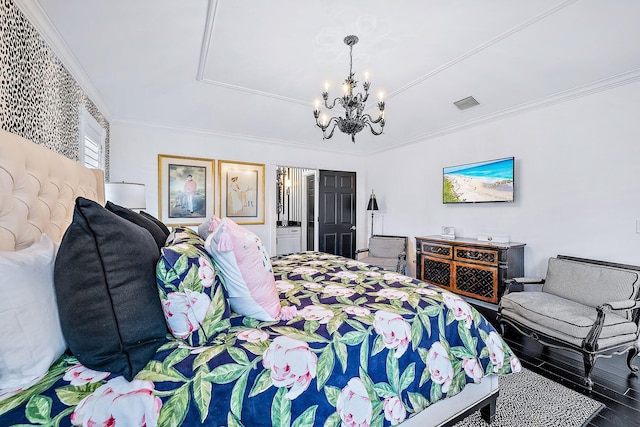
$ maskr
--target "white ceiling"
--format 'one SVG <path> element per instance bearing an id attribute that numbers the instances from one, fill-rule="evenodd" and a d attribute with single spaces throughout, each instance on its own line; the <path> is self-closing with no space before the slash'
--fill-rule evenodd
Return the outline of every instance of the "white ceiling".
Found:
<path id="1" fill-rule="evenodd" d="M 137 123 L 206 132 L 351 153 L 370 153 L 421 140 L 516 112 L 593 93 L 640 79 L 640 0 L 519 0 L 408 0 L 396 3 L 386 0 L 327 0 L 323 1 L 277 0 L 111 0 L 107 1 L 65 0 L 16 0 L 81 83 L 92 86 L 88 93 L 113 122 Z M 361 39 L 353 48 L 353 69 L 359 81 L 369 71 L 374 106 L 379 90 L 385 92 L 387 125 L 382 136 L 372 136 L 366 129 L 356 136 L 356 143 L 337 131 L 332 139 L 324 140 L 312 117 L 313 104 L 328 80 L 331 98 L 339 95 L 340 83 L 349 75 L 349 50 L 342 39 L 352 33 Z M 452 102 L 472 95 L 481 105 L 460 112 Z"/>

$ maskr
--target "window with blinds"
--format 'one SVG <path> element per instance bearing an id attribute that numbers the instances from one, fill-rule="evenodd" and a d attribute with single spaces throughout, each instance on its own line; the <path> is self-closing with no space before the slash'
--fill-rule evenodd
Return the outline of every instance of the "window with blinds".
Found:
<path id="1" fill-rule="evenodd" d="M 83 147 L 83 156 L 82 161 L 85 166 L 90 168 L 103 169 L 102 154 L 103 149 L 101 144 L 93 140 L 89 137 L 85 136 Z"/>
<path id="2" fill-rule="evenodd" d="M 79 157 L 84 166 L 91 168 L 104 169 L 105 164 L 104 159 L 104 148 L 106 135 L 106 131 L 88 111 L 83 105 L 80 109 L 79 140 Z"/>

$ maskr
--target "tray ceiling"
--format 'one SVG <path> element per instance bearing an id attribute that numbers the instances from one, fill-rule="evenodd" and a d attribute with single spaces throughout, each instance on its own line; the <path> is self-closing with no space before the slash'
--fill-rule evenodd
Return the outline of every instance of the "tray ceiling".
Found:
<path id="1" fill-rule="evenodd" d="M 640 25 L 640 2 L 629 0 L 606 2 L 599 0 L 539 0 L 534 2 L 443 0 L 393 2 L 378 0 L 303 2 L 292 0 L 251 1 L 247 0 L 162 0 L 91 2 L 80 0 L 15 0 L 39 29 L 53 40 L 72 73 L 91 86 L 96 102 L 110 113 L 112 121 L 192 130 L 312 148 L 367 154 L 418 141 L 521 111 L 637 81 L 640 76 Z M 353 48 L 353 70 L 360 81 L 368 70 L 375 99 L 379 91 L 385 92 L 387 125 L 382 137 L 360 132 L 354 145 L 348 136 L 337 132 L 332 139 L 323 141 L 312 114 L 314 100 L 319 98 L 325 82 L 330 82 L 330 96 L 337 97 L 349 68 L 349 51 L 342 38 L 352 33 L 361 39 Z M 452 103 L 472 95 L 480 105 L 461 111 Z"/>

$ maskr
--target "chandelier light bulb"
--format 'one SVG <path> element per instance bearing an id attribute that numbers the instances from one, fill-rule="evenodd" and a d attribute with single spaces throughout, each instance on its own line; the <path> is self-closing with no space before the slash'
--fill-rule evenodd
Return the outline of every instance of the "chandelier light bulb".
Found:
<path id="1" fill-rule="evenodd" d="M 368 71 L 365 71 L 364 75 L 365 77 L 365 82 L 368 82 L 369 80 L 369 75 Z"/>
<path id="2" fill-rule="evenodd" d="M 328 92 L 329 87 L 329 83 L 327 82 L 326 81 L 324 85 L 325 91 L 326 92 Z"/>
<path id="3" fill-rule="evenodd" d="M 382 102 L 383 100 L 384 95 L 382 91 L 380 91 L 379 94 L 379 101 Z"/>

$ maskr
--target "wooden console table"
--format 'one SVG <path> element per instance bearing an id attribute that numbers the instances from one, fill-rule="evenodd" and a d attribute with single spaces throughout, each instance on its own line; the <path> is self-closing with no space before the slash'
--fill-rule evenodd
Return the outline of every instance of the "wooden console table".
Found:
<path id="1" fill-rule="evenodd" d="M 507 243 L 496 243 L 479 241 L 475 239 L 465 238 L 446 239 L 439 236 L 428 236 L 426 237 L 416 237 L 416 260 L 417 264 L 416 273 L 418 279 L 469 297 L 497 304 L 505 289 L 505 281 L 511 278 L 524 276 L 524 243 L 511 242 Z"/>

